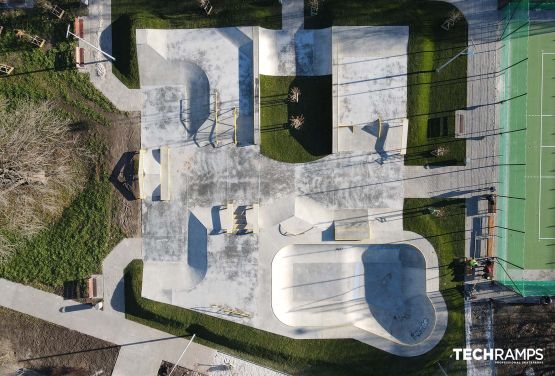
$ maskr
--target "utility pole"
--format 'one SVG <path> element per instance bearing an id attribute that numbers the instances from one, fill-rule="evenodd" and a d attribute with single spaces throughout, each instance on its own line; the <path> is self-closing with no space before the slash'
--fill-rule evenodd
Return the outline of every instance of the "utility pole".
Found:
<path id="1" fill-rule="evenodd" d="M 196 335 L 194 333 L 189 342 L 185 348 L 183 352 L 168 375 L 169 376 L 171 376 L 178 364 L 180 360 L 181 360 L 188 348 L 190 346 L 194 339 Z"/>
<path id="2" fill-rule="evenodd" d="M 107 57 L 114 61 L 116 60 L 115 57 L 114 57 L 95 46 L 84 39 L 73 33 L 70 30 L 71 25 L 68 25 L 66 34 L 66 38 L 70 37 L 68 36 L 70 35 L 74 37 L 88 45 L 96 50 L 100 52 Z"/>
<path id="3" fill-rule="evenodd" d="M 469 46 L 465 48 L 442 65 L 435 70 L 436 73 L 439 72 L 454 61 L 455 60 L 462 55 L 467 55 L 471 56 L 475 54 L 476 50 L 474 42 L 472 38 L 470 38 L 471 46 Z"/>

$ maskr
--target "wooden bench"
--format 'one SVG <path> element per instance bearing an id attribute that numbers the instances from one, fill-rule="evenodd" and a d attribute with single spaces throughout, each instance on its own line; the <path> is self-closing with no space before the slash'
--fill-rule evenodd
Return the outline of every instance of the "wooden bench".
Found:
<path id="1" fill-rule="evenodd" d="M 406 155 L 407 151 L 408 134 L 408 130 L 409 122 L 407 118 L 402 119 L 402 136 L 400 154 L 402 155 Z"/>
<path id="2" fill-rule="evenodd" d="M 487 253 L 487 257 L 493 257 L 494 236 L 495 220 L 495 216 L 493 215 L 489 215 L 488 218 L 488 237 L 486 243 Z"/>
<path id="3" fill-rule="evenodd" d="M 466 111 L 464 110 L 457 110 L 455 113 L 455 138 L 464 138 L 467 136 L 465 135 L 466 127 L 465 121 Z"/>
<path id="4" fill-rule="evenodd" d="M 74 32 L 78 37 L 83 38 L 84 36 L 84 21 L 82 18 L 76 17 L 75 16 L 74 25 Z"/>
<path id="5" fill-rule="evenodd" d="M 87 280 L 88 292 L 88 298 L 91 299 L 103 298 L 103 282 L 102 275 L 93 275 Z"/>
<path id="6" fill-rule="evenodd" d="M 79 68 L 84 68 L 85 64 L 84 63 L 85 58 L 84 57 L 84 49 L 79 47 L 76 47 L 75 50 L 75 57 L 76 67 Z"/>

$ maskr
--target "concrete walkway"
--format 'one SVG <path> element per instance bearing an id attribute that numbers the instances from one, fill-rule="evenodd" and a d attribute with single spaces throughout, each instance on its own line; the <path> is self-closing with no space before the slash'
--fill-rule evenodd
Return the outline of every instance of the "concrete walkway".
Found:
<path id="1" fill-rule="evenodd" d="M 304 0 L 282 0 L 282 30 L 288 30 L 294 33 L 298 30 L 304 28 Z"/>
<path id="2" fill-rule="evenodd" d="M 134 259 L 142 259 L 142 239 L 139 238 L 123 239 L 110 253 L 103 261 L 102 268 L 104 295 L 104 311 L 113 313 L 124 317 L 125 311 L 124 281 L 123 280 L 125 267 Z"/>
<path id="3" fill-rule="evenodd" d="M 123 271 L 128 262 L 141 256 L 141 239 L 125 239 L 117 245 L 103 263 L 105 303 L 105 311 L 98 311 L 74 301 L 66 300 L 59 296 L 6 280 L 0 278 L 0 290 L 2 294 L 0 305 L 5 307 L 121 346 L 120 352 L 112 375 L 155 375 L 162 361 L 176 362 L 187 344 L 188 340 L 127 320 L 124 316 Z M 282 374 L 236 358 L 199 344 L 193 343 L 178 365 L 210 375 L 261 375 L 274 376 Z M 60 312 L 61 307 L 66 307 L 66 313 Z M 227 368 L 225 364 L 232 364 L 232 369 Z"/>
<path id="4" fill-rule="evenodd" d="M 90 76 L 91 83 L 121 111 L 140 111 L 142 107 L 143 95 L 139 89 L 128 89 L 112 72 L 112 61 L 102 54 L 84 43 L 80 41 L 80 47 L 84 48 L 86 52 L 85 54 L 86 70 Z M 95 46 L 99 46 L 104 51 L 112 55 L 111 0 L 90 0 L 88 8 L 89 12 L 89 16 L 85 17 L 85 22 L 84 39 Z"/>
<path id="5" fill-rule="evenodd" d="M 467 104 L 468 108 L 467 117 L 468 132 L 467 145 L 467 165 L 454 174 L 455 168 L 451 168 L 449 172 L 438 179 L 432 179 L 424 186 L 440 195 L 448 197 L 463 197 L 467 199 L 466 231 L 466 256 L 484 256 L 484 241 L 476 241 L 476 236 L 482 234 L 482 219 L 487 205 L 479 196 L 489 192 L 489 187 L 496 187 L 498 182 L 497 167 L 500 153 L 498 147 L 498 135 L 501 131 L 499 120 L 500 97 L 498 91 L 500 75 L 499 70 L 499 14 L 496 0 L 450 0 L 449 2 L 458 7 L 468 21 L 468 34 L 475 49 L 475 54 L 468 57 Z M 466 301 L 465 306 L 466 336 L 467 340 L 466 348 L 491 348 L 492 342 L 479 337 L 488 332 L 491 336 L 491 326 L 487 330 L 486 319 L 474 323 L 472 319 L 474 309 L 472 302 Z M 495 374 L 494 367 L 490 362 L 482 360 L 467 361 L 467 372 L 469 376 Z M 491 290 L 489 283 L 483 282 L 484 290 L 479 295 L 490 294 L 496 298 L 515 294 L 505 289 Z"/>

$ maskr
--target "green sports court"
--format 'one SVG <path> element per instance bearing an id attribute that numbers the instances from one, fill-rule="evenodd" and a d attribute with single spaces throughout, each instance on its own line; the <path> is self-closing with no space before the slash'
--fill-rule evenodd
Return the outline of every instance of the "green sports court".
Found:
<path id="1" fill-rule="evenodd" d="M 500 167 L 498 236 L 497 255 L 506 261 L 499 275 L 501 281 L 524 295 L 546 295 L 555 293 L 555 282 L 553 277 L 555 273 L 555 23 L 535 20 L 526 1 L 514 1 L 506 9 L 507 15 L 502 48 L 501 68 L 504 96 L 500 113 L 501 130 L 500 135 Z"/>

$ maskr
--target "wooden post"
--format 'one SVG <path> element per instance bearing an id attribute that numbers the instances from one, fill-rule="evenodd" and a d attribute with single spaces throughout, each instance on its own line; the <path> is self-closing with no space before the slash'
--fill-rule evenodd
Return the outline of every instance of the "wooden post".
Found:
<path id="1" fill-rule="evenodd" d="M 15 29 L 16 35 L 17 37 L 30 43 L 40 48 L 43 47 L 46 41 L 45 39 L 40 37 L 36 35 L 32 35 L 28 34 L 25 30 L 19 29 Z"/>
<path id="2" fill-rule="evenodd" d="M 0 64 L 0 73 L 5 74 L 3 75 L 8 75 L 12 73 L 15 67 L 4 64 Z"/>
<path id="3" fill-rule="evenodd" d="M 53 15 L 60 19 L 64 16 L 65 12 L 64 10 L 57 5 L 53 5 L 50 10 Z"/>
<path id="4" fill-rule="evenodd" d="M 200 0 L 199 3 L 200 7 L 205 11 L 206 15 L 210 15 L 213 9 L 213 8 L 209 0 Z"/>

